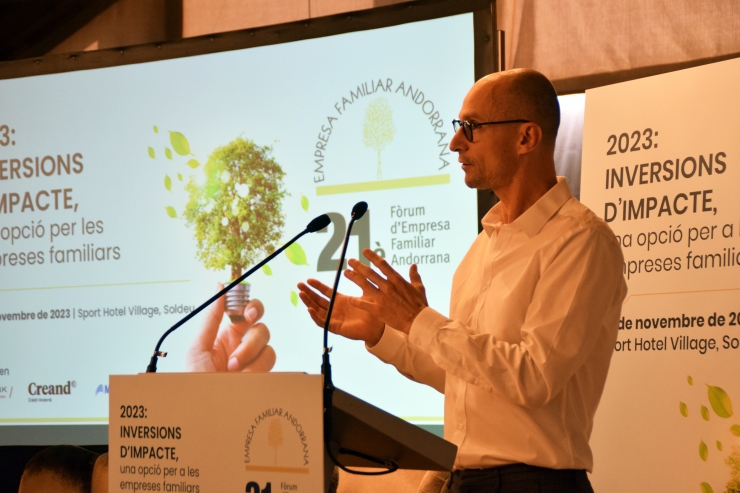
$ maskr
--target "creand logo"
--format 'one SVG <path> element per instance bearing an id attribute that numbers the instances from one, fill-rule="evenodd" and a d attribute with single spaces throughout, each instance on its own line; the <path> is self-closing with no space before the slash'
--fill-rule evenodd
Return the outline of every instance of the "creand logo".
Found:
<path id="1" fill-rule="evenodd" d="M 98 385 L 95 391 L 95 394 L 96 396 L 101 393 L 108 394 L 109 394 L 109 389 L 108 385 L 103 384 L 99 384 L 101 385 Z"/>
<path id="2" fill-rule="evenodd" d="M 43 385 L 33 382 L 28 385 L 28 391 L 29 395 L 41 396 L 54 395 L 69 395 L 72 393 L 72 389 L 76 387 L 76 381 L 68 381 L 63 384 L 47 385 Z"/>

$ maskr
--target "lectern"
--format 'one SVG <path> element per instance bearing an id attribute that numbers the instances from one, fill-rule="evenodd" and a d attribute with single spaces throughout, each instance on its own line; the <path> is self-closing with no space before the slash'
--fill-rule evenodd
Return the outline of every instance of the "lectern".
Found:
<path id="1" fill-rule="evenodd" d="M 109 474 L 109 491 L 154 491 L 196 493 L 237 491 L 249 493 L 306 492 L 320 493 L 326 491 L 334 466 L 323 445 L 323 376 L 295 373 L 186 373 L 180 374 L 147 374 L 110 377 Z M 451 470 L 457 450 L 456 446 L 338 389 L 333 398 L 332 455 L 346 467 L 378 467 L 371 458 L 381 459 L 402 469 Z"/>

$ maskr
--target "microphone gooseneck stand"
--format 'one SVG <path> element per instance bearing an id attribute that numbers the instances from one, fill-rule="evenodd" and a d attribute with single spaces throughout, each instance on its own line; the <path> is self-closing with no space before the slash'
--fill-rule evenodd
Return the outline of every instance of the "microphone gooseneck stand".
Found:
<path id="1" fill-rule="evenodd" d="M 331 316 L 344 263 L 350 235 L 353 224 L 363 216 L 368 208 L 367 203 L 363 201 L 356 203 L 352 210 L 350 221 L 348 225 L 328 307 L 324 326 L 323 353 L 321 370 L 324 380 L 323 398 L 324 402 L 324 443 L 328 454 L 332 461 L 341 469 L 351 474 L 372 476 L 392 473 L 398 469 L 398 465 L 391 459 L 381 459 L 359 452 L 339 447 L 336 454 L 332 449 L 333 419 L 332 415 L 334 386 L 332 380 L 332 374 L 329 354 L 332 350 L 328 346 L 328 335 Z M 350 455 L 361 458 L 386 469 L 386 470 L 373 472 L 352 470 L 340 463 L 336 455 Z"/>
<path id="2" fill-rule="evenodd" d="M 157 344 L 146 371 L 148 373 L 155 373 L 157 369 L 157 362 L 159 357 L 165 357 L 168 353 L 160 351 L 161 346 L 166 337 L 230 290 L 242 282 L 253 273 L 271 260 L 304 235 L 318 231 L 327 227 L 331 221 L 327 214 L 322 214 L 311 221 L 302 232 L 297 235 L 290 240 L 251 269 L 220 291 L 176 323 L 162 335 Z"/>

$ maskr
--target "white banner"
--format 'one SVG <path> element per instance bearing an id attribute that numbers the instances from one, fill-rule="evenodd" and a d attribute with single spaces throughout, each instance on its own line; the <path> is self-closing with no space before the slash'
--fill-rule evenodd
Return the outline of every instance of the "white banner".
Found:
<path id="1" fill-rule="evenodd" d="M 109 470 L 109 491 L 150 491 L 196 493 L 227 491 L 254 493 L 265 493 L 282 491 L 323 492 L 323 463 L 322 376 L 295 373 L 221 374 L 146 374 L 135 376 L 110 376 Z"/>
<path id="2" fill-rule="evenodd" d="M 592 441 L 595 451 L 594 487 L 601 492 L 652 491 L 722 492 L 740 489 L 740 415 L 740 406 L 740 378 L 740 201 L 737 188 L 740 183 L 740 98 L 736 87 L 740 78 L 740 59 L 724 62 L 587 91 L 581 193 L 582 201 L 608 222 L 622 243 L 629 292 L 622 309 L 622 320 L 606 390 L 597 416 Z"/>

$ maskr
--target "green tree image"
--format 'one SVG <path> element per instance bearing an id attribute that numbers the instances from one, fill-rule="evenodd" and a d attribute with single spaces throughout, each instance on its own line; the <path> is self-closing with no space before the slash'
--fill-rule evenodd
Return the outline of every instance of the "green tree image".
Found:
<path id="1" fill-rule="evenodd" d="M 271 157 L 271 146 L 260 147 L 250 140 L 240 137 L 212 152 L 204 166 L 206 178 L 205 183 L 199 186 L 192 177 L 185 187 L 190 196 L 183 215 L 187 225 L 193 227 L 197 244 L 197 255 L 207 268 L 221 270 L 230 267 L 232 280 L 240 276 L 247 267 L 274 251 L 281 237 L 284 220 L 282 209 L 282 200 L 286 193 L 283 186 L 284 172 L 278 163 Z"/>
<path id="2" fill-rule="evenodd" d="M 393 139 L 395 135 L 395 129 L 392 110 L 388 102 L 385 98 L 377 98 L 370 102 L 366 110 L 363 128 L 363 139 L 365 147 L 370 147 L 376 150 L 378 158 L 377 179 L 382 178 L 381 161 L 381 153 L 384 149 Z"/>

